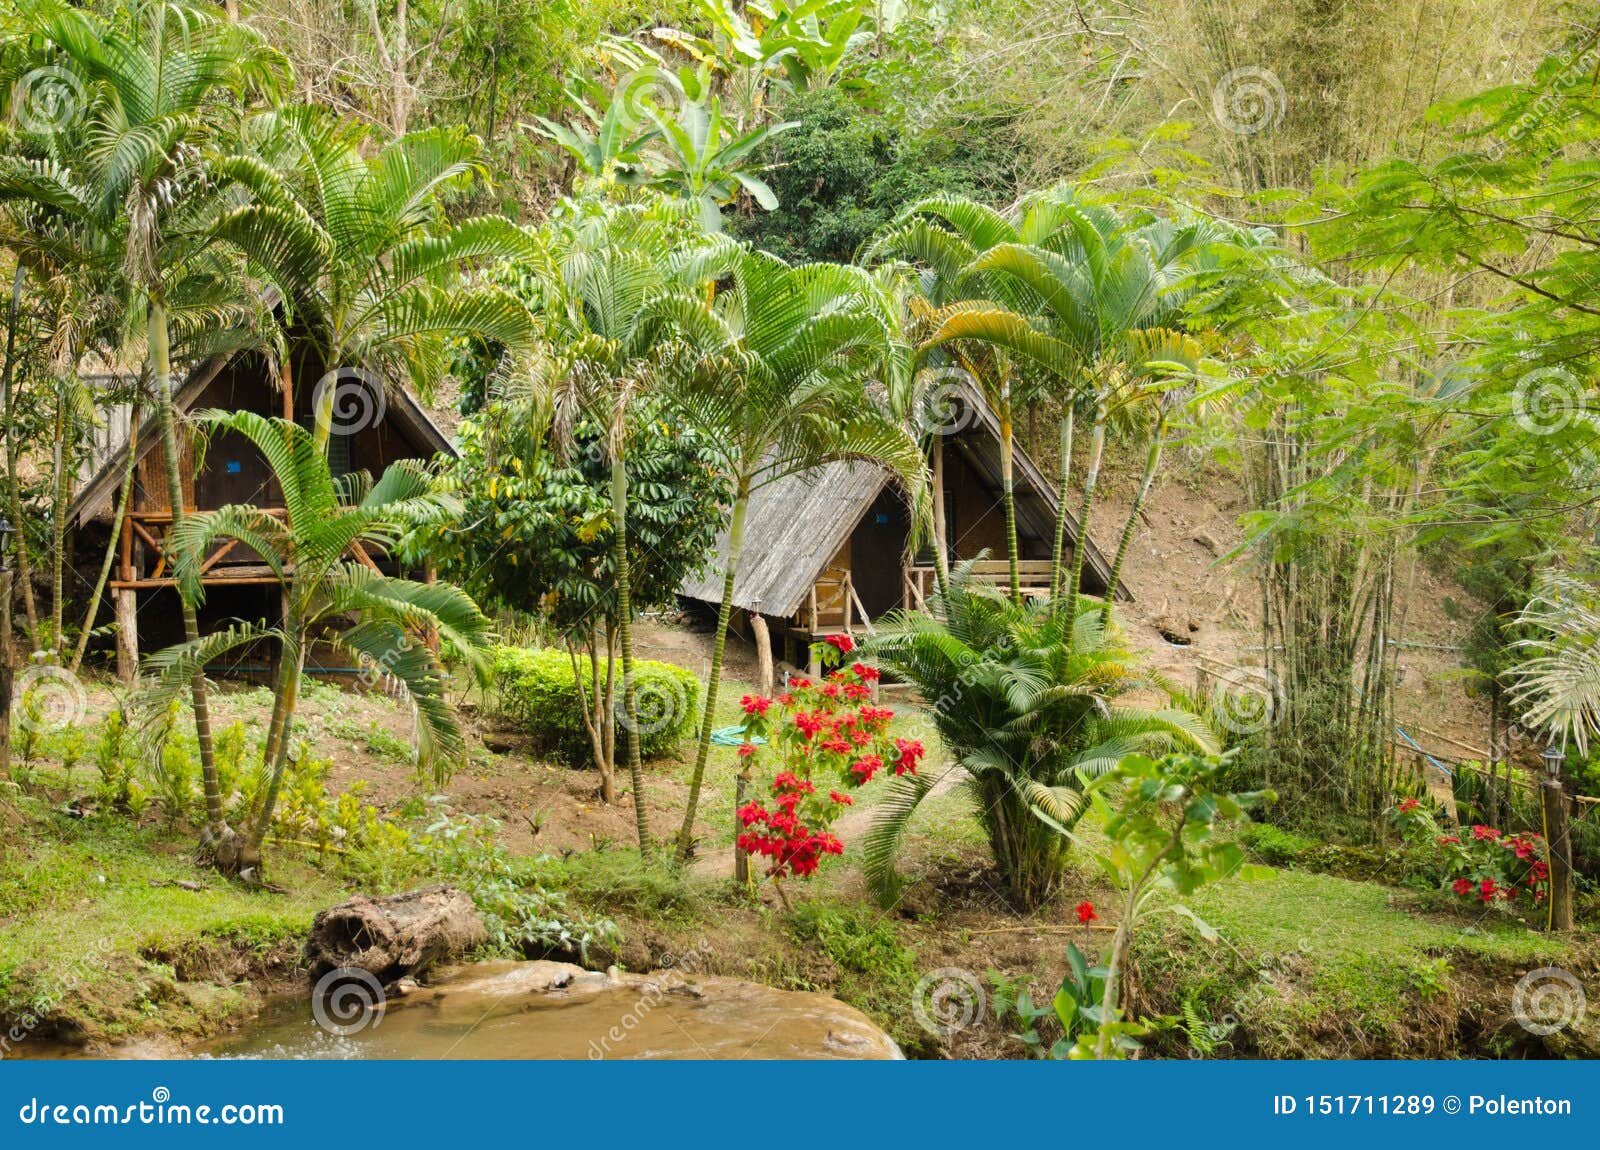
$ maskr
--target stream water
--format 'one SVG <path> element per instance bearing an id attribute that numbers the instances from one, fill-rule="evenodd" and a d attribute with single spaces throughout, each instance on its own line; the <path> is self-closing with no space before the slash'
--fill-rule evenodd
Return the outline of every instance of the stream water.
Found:
<path id="1" fill-rule="evenodd" d="M 278 1000 L 240 1032 L 191 1052 L 203 1057 L 290 1059 L 878 1059 L 900 1057 L 894 1042 L 861 1013 L 826 995 L 781 990 L 731 979 L 686 977 L 675 974 L 606 976 L 555 963 L 477 963 L 391 1001 L 348 1034 L 334 1034 L 314 1019 L 307 999 Z"/>

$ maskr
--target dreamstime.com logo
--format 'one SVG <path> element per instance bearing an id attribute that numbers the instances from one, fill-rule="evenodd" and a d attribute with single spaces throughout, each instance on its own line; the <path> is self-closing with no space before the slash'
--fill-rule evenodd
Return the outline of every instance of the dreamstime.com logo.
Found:
<path id="1" fill-rule="evenodd" d="M 1586 1014 L 1586 996 L 1582 985 L 1574 975 L 1559 967 L 1542 967 L 1529 972 L 1516 982 L 1512 997 L 1512 1015 L 1519 1025 L 1532 1034 L 1540 1037 L 1552 1035 L 1570 1027 L 1581 1026 Z"/>
<path id="2" fill-rule="evenodd" d="M 1544 436 L 1557 434 L 1588 416 L 1586 386 L 1571 372 L 1557 365 L 1532 370 L 1521 376 L 1514 388 L 1511 398 L 1512 413 L 1518 425 L 1531 434 Z"/>
<path id="3" fill-rule="evenodd" d="M 35 664 L 27 667 L 18 674 L 14 683 L 12 704 L 13 720 L 18 726 L 43 734 L 50 734 L 81 725 L 86 717 L 88 701 L 86 689 L 80 679 L 69 670 L 52 664 Z"/>
<path id="4" fill-rule="evenodd" d="M 693 702 L 684 683 L 676 677 L 656 674 L 641 674 L 636 670 L 631 678 L 625 676 L 618 687 L 614 707 L 618 723 L 626 729 L 631 729 L 643 738 L 675 727 L 684 719 Z M 634 717 L 629 718 L 626 705 L 626 691 L 631 682 L 634 693 Z"/>
<path id="5" fill-rule="evenodd" d="M 68 127 L 75 121 L 86 105 L 86 96 L 83 82 L 72 72 L 62 67 L 46 66 L 31 70 L 18 79 L 13 89 L 12 120 L 21 131 L 37 135 L 52 135 Z"/>
<path id="6" fill-rule="evenodd" d="M 171 1103 L 171 1091 L 162 1085 L 152 1089 L 150 1098 L 123 1106 L 103 1103 L 57 1103 L 33 1097 L 18 1110 L 19 1121 L 28 1126 L 180 1126 L 203 1125 L 281 1126 L 286 1123 L 282 1104 L 228 1103 L 220 1106 Z"/>

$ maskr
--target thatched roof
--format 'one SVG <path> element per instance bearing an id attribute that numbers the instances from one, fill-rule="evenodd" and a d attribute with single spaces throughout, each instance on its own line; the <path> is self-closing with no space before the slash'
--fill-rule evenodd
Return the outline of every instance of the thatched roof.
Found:
<path id="1" fill-rule="evenodd" d="M 131 407 L 118 404 L 107 411 L 104 423 L 96 427 L 90 455 L 80 475 L 80 487 L 69 512 L 69 522 L 76 520 L 80 528 L 97 518 L 112 515 L 114 498 L 124 472 L 130 435 Z M 388 393 L 384 418 L 394 423 L 414 444 L 432 451 L 455 454 L 453 444 L 407 388 L 401 386 Z M 174 403 L 179 413 L 188 412 L 233 356 L 215 356 L 195 366 L 174 396 Z M 159 427 L 153 410 L 139 427 L 140 457 L 159 443 Z M 108 384 L 116 381 L 108 376 L 103 379 Z"/>
<path id="2" fill-rule="evenodd" d="M 780 618 L 794 615 L 805 602 L 812 587 L 890 480 L 886 472 L 871 464 L 835 462 L 776 480 L 753 491 L 747 511 L 744 543 L 732 597 L 733 606 Z M 1020 533 L 1053 540 L 1058 499 L 1036 466 L 1019 447 L 1014 454 L 1015 496 Z M 948 440 L 995 492 L 1002 488 L 998 424 L 991 412 L 979 401 L 972 425 Z M 726 531 L 719 536 L 715 560 L 680 589 L 683 596 L 720 605 L 728 546 Z M 1084 589 L 1102 594 L 1110 580 L 1109 564 L 1091 540 L 1085 558 Z M 1080 534 L 1075 516 L 1067 512 L 1066 540 L 1075 542 Z M 1118 584 L 1118 599 L 1133 599 L 1125 585 Z"/>

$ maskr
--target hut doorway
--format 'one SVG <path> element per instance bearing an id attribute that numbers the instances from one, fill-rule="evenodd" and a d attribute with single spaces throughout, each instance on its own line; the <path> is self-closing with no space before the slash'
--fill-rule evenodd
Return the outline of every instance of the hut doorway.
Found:
<path id="1" fill-rule="evenodd" d="M 902 605 L 903 589 L 903 560 L 909 533 L 909 519 L 906 507 L 897 493 L 886 487 L 877 497 L 852 532 L 850 543 L 851 580 L 862 606 L 870 618 L 876 619 Z"/>

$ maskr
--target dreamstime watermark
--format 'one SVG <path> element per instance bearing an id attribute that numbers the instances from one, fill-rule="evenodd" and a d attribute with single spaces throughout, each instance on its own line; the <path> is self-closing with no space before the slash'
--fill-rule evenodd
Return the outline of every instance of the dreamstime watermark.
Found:
<path id="1" fill-rule="evenodd" d="M 380 1025 L 386 1005 L 386 994 L 379 979 L 366 970 L 352 967 L 339 967 L 325 973 L 314 986 L 311 1001 L 311 1013 L 316 1024 L 327 1033 L 343 1038 Z"/>
<path id="2" fill-rule="evenodd" d="M 50 1018 L 57 1006 L 94 974 L 102 972 L 106 969 L 106 957 L 113 950 L 109 939 L 102 937 L 94 943 L 92 951 L 84 954 L 67 966 L 64 972 L 65 976 L 50 992 L 40 994 L 19 1014 L 12 1017 L 8 1029 L 0 1033 L 0 1059 L 8 1054 L 19 1044 L 27 1040 L 37 1028 Z"/>
<path id="3" fill-rule="evenodd" d="M 1585 385 L 1573 373 L 1562 367 L 1552 366 L 1531 370 L 1518 379 L 1511 396 L 1512 413 L 1520 427 L 1532 434 L 1544 436 L 1557 434 L 1588 416 Z"/>
<path id="4" fill-rule="evenodd" d="M 1215 120 L 1224 130 L 1241 135 L 1252 135 L 1279 126 L 1288 106 L 1285 90 L 1277 75 L 1268 68 L 1253 65 L 1232 69 L 1220 77 L 1212 92 L 1212 109 Z"/>
<path id="5" fill-rule="evenodd" d="M 1549 1036 L 1572 1026 L 1581 1025 L 1586 1014 L 1587 1003 L 1584 988 L 1576 977 L 1566 970 L 1558 967 L 1541 967 L 1528 972 L 1516 983 L 1512 997 L 1512 1016 L 1523 1029 L 1536 1036 Z"/>
<path id="6" fill-rule="evenodd" d="M 338 367 L 326 373 L 317 381 L 313 393 L 313 410 L 319 414 L 327 410 L 331 432 L 343 435 L 352 435 L 375 426 L 384 420 L 387 407 L 386 390 L 381 379 L 374 373 L 359 367 Z"/>
<path id="7" fill-rule="evenodd" d="M 620 79 L 614 91 L 614 101 L 620 106 L 622 122 L 629 130 L 652 124 L 654 115 L 661 115 L 666 118 L 683 104 L 684 96 L 682 84 L 669 69 L 649 64 L 632 72 Z"/>
<path id="8" fill-rule="evenodd" d="M 637 1000 L 602 1037 L 589 1042 L 589 1060 L 602 1060 L 614 1053 L 614 1048 L 623 1045 L 635 1030 L 645 1022 L 651 1012 L 662 1003 L 666 995 L 687 985 L 686 975 L 693 974 L 714 952 L 708 940 L 700 938 L 690 950 L 680 955 L 665 953 L 658 960 L 659 972 L 644 985 Z"/>
<path id="9" fill-rule="evenodd" d="M 625 729 L 634 731 L 643 738 L 676 727 L 690 711 L 692 702 L 684 682 L 672 675 L 640 673 L 637 668 L 631 676 L 624 676 L 618 685 L 614 707 L 617 721 Z M 633 715 L 628 713 L 626 692 L 631 684 L 634 700 Z"/>
<path id="10" fill-rule="evenodd" d="M 980 1023 L 987 1014 L 988 1006 L 987 994 L 980 979 L 968 969 L 954 967 L 941 967 L 927 972 L 917 983 L 912 996 L 913 1017 L 923 1029 L 944 1039 Z"/>
<path id="11" fill-rule="evenodd" d="M 920 401 L 915 416 L 919 439 L 933 435 L 948 436 L 959 434 L 979 420 L 976 385 L 967 370 L 954 366 L 923 368 L 918 374 Z"/>
<path id="12" fill-rule="evenodd" d="M 70 671 L 57 665 L 36 663 L 25 668 L 16 677 L 12 702 L 14 722 L 20 727 L 41 734 L 49 734 L 81 725 L 86 717 L 88 703 L 87 692 L 81 680 Z"/>
<path id="13" fill-rule="evenodd" d="M 222 1105 L 173 1103 L 170 1089 L 158 1085 L 151 1092 L 150 1098 L 123 1106 L 104 1103 L 57 1103 L 33 1097 L 19 1108 L 18 1119 L 25 1125 L 103 1126 L 283 1125 L 286 1119 L 282 1104 L 228 1103 Z"/>
<path id="14" fill-rule="evenodd" d="M 1221 678 L 1212 689 L 1210 703 L 1213 720 L 1220 726 L 1236 734 L 1247 736 L 1265 731 L 1279 720 L 1284 712 L 1285 694 L 1278 676 L 1268 667 L 1237 668 L 1230 677 Z"/>
<path id="15" fill-rule="evenodd" d="M 13 90 L 12 115 L 14 122 L 22 131 L 38 135 L 51 135 L 69 127 L 78 117 L 87 103 L 83 82 L 70 70 L 54 66 L 46 66 L 31 70 L 17 80 Z"/>

